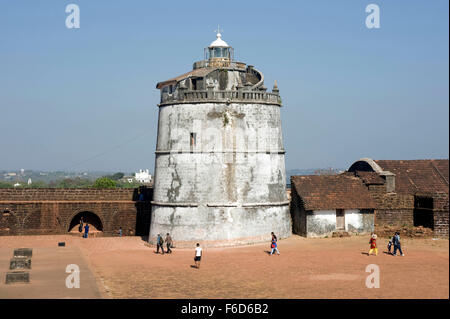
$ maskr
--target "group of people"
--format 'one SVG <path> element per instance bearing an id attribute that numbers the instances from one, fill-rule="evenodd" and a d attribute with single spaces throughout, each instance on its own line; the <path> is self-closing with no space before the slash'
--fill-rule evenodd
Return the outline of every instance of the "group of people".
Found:
<path id="1" fill-rule="evenodd" d="M 157 249 L 155 253 L 159 254 L 160 249 L 162 254 L 164 254 L 164 241 L 166 244 L 167 249 L 166 253 L 172 253 L 171 247 L 173 247 L 173 242 L 171 237 L 169 233 L 168 234 L 167 232 L 165 240 L 161 235 L 162 234 L 157 234 L 156 242 L 157 248 Z M 199 243 L 196 243 L 194 262 L 195 262 L 195 268 L 199 269 L 201 261 L 203 249 L 201 248 Z M 277 236 L 272 231 L 271 234 L 271 250 L 270 255 L 271 255 L 276 252 L 279 256 L 280 254 L 278 247 L 277 241 Z"/>
<path id="2" fill-rule="evenodd" d="M 169 233 L 167 233 L 165 239 L 158 233 L 156 241 L 157 247 L 156 253 L 158 254 L 161 249 L 161 254 L 168 253 L 172 253 L 173 241 Z M 402 249 L 401 250 L 400 233 L 396 231 L 395 233 L 388 243 L 388 253 L 396 256 L 399 250 L 400 255 L 404 256 Z M 372 235 L 369 241 L 370 247 L 368 255 L 378 254 L 377 241 L 376 243 L 377 237 L 376 233 Z M 271 231 L 271 248 L 270 255 L 272 255 L 276 252 L 278 256 L 280 254 L 278 247 L 277 241 L 277 236 Z M 202 253 L 202 249 L 197 242 L 195 250 L 195 257 L 194 259 L 196 268 L 200 268 L 200 264 Z M 89 228 L 89 223 L 84 223 L 82 217 L 79 225 L 79 232 L 82 233 L 84 228 L 83 238 L 88 238 Z M 118 234 L 122 238 L 122 229 L 120 226 Z M 166 245 L 166 253 L 164 250 L 164 242 Z M 393 252 L 391 252 L 393 246 Z"/>
<path id="3" fill-rule="evenodd" d="M 172 249 L 173 247 L 173 241 L 169 233 L 167 233 L 165 239 L 160 235 L 162 234 L 157 234 L 156 243 L 156 245 L 157 249 L 155 253 L 158 254 L 160 249 L 162 254 L 167 253 L 172 253 L 171 247 Z M 196 244 L 194 261 L 195 263 L 195 268 L 199 269 L 202 255 L 202 248 L 201 248 L 199 243 Z M 166 253 L 164 250 L 164 242 L 166 245 Z"/>
<path id="4" fill-rule="evenodd" d="M 79 228 L 79 232 L 83 234 L 83 238 L 88 238 L 89 228 L 89 224 L 83 222 L 83 218 L 81 218 L 80 221 Z M 84 233 L 83 233 L 83 229 L 84 229 Z"/>
<path id="5" fill-rule="evenodd" d="M 393 255 L 394 256 L 398 255 L 397 254 L 397 249 L 402 257 L 404 255 L 401 248 L 400 234 L 399 232 L 395 232 L 395 233 L 391 239 L 389 240 L 387 248 L 388 249 L 388 253 Z M 370 256 L 373 253 L 378 254 L 378 250 L 376 241 L 377 237 L 377 235 L 373 233 L 369 241 L 370 247 L 368 255 Z M 393 253 L 391 253 L 392 246 L 394 247 L 393 249 Z"/>
<path id="6" fill-rule="evenodd" d="M 165 253 L 164 248 L 164 242 L 166 243 L 166 247 L 167 249 L 166 253 L 172 253 L 171 247 L 172 249 L 173 245 L 173 242 L 171 237 L 169 233 L 168 234 L 167 232 L 165 240 L 159 233 L 157 236 L 156 242 L 157 246 L 157 250 L 156 252 L 158 255 L 160 248 L 163 255 Z"/>

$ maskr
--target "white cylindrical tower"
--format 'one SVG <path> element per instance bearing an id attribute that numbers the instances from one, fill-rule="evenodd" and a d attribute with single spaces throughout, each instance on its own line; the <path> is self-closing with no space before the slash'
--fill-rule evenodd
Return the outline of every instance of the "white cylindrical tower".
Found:
<path id="1" fill-rule="evenodd" d="M 233 50 L 217 33 L 217 38 L 205 51 L 205 60 L 194 63 L 193 70 L 177 77 L 157 84 L 157 88 L 161 90 L 161 101 L 159 105 L 159 116 L 151 222 L 149 241 L 154 242 L 156 235 L 170 233 L 175 242 L 202 242 L 207 245 L 220 245 L 252 243 L 270 239 L 270 233 L 274 232 L 280 239 L 291 235 L 291 220 L 286 192 L 285 153 L 283 146 L 280 113 L 281 101 L 276 83 L 272 92 L 266 92 L 263 74 L 251 66 L 233 60 Z"/>

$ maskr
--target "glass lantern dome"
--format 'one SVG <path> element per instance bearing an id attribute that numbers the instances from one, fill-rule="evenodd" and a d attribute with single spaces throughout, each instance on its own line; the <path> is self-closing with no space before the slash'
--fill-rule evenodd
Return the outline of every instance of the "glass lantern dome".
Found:
<path id="1" fill-rule="evenodd" d="M 211 63 L 215 64 L 219 62 L 229 62 L 234 60 L 234 49 L 225 42 L 221 37 L 221 33 L 217 31 L 216 38 L 205 50 L 205 59 Z"/>

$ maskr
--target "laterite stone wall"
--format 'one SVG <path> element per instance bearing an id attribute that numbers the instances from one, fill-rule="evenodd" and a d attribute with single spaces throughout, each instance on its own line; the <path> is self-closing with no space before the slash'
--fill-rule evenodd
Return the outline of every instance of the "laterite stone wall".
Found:
<path id="1" fill-rule="evenodd" d="M 123 235 L 147 235 L 150 225 L 152 188 L 140 188 L 145 197 L 139 202 L 139 189 L 133 189 L 14 189 L 10 189 L 0 189 L 0 235 L 29 235 L 52 234 L 67 234 L 72 220 L 76 215 L 82 212 L 89 212 L 94 214 L 100 219 L 104 236 L 111 236 L 117 234 L 119 227 L 122 227 Z"/>

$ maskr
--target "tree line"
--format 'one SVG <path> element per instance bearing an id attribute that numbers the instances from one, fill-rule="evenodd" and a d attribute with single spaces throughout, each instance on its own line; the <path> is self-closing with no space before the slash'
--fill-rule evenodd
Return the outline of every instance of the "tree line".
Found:
<path id="1" fill-rule="evenodd" d="M 62 179 L 62 180 L 51 181 L 47 183 L 42 181 L 37 181 L 33 182 L 29 185 L 25 182 L 20 183 L 21 185 L 15 187 L 24 188 L 134 188 L 138 187 L 142 184 L 134 180 L 130 183 L 122 178 L 126 175 L 120 172 L 110 175 L 103 176 L 94 180 L 86 178 L 79 177 Z M 0 188 L 13 188 L 16 182 L 12 182 L 0 181 Z"/>

